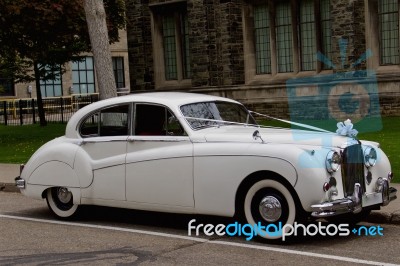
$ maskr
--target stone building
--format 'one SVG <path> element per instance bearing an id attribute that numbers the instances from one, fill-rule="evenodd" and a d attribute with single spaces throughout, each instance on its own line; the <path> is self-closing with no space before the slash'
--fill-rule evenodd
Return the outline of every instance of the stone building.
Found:
<path id="1" fill-rule="evenodd" d="M 367 115 L 400 115 L 400 94 L 399 23 L 399 0 L 393 0 L 127 0 L 129 65 L 132 91 L 158 91 L 169 90 L 202 92 L 234 98 L 259 111 L 286 118 L 293 114 L 301 113 L 305 106 L 311 118 L 344 118 L 348 115 L 357 120 Z"/>
<path id="2" fill-rule="evenodd" d="M 41 87 L 42 97 L 46 98 L 51 97 L 55 97 L 68 96 L 72 94 L 84 94 L 97 93 L 98 91 L 94 66 L 93 54 L 82 55 L 85 57 L 83 61 L 77 62 L 69 62 L 66 66 L 66 72 L 62 75 L 61 79 L 50 80 L 41 82 Z M 120 30 L 119 33 L 120 38 L 119 42 L 113 43 L 110 47 L 112 58 L 116 84 L 119 91 L 130 91 L 128 53 L 126 30 Z M 2 89 L 0 92 L 0 101 L 3 100 L 26 98 L 36 98 L 36 87 L 35 82 L 29 83 L 13 83 L 11 80 L 0 77 L 0 85 Z"/>

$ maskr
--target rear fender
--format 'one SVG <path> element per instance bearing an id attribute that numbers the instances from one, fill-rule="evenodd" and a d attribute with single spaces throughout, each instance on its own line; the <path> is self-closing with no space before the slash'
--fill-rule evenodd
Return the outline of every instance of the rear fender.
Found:
<path id="1" fill-rule="evenodd" d="M 28 184 L 33 185 L 50 186 L 71 187 L 79 188 L 79 181 L 77 176 L 72 168 L 67 164 L 63 162 L 57 161 L 50 161 L 41 165 L 35 169 L 28 179 Z"/>

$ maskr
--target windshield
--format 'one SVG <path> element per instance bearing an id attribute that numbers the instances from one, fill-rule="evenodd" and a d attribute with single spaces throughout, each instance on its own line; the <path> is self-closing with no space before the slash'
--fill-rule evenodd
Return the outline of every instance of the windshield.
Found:
<path id="1" fill-rule="evenodd" d="M 254 119 L 245 107 L 239 104 L 229 102 L 217 101 L 215 102 L 203 102 L 184 105 L 180 108 L 182 113 L 189 124 L 193 129 L 198 129 L 208 127 L 225 125 L 241 123 L 239 124 L 246 124 L 257 125 Z"/>

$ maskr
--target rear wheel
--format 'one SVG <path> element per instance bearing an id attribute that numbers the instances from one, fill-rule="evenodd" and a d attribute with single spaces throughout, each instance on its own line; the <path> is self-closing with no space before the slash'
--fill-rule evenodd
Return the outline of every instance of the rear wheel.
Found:
<path id="1" fill-rule="evenodd" d="M 47 190 L 47 196 L 46 198 L 49 209 L 59 218 L 66 219 L 71 218 L 77 214 L 78 209 L 79 205 L 73 203 L 73 196 L 71 191 L 64 187 L 54 187 Z"/>
<path id="2" fill-rule="evenodd" d="M 280 229 L 286 224 L 292 224 L 295 222 L 296 214 L 296 204 L 289 190 L 282 184 L 274 180 L 260 180 L 252 185 L 247 192 L 243 204 L 243 212 L 247 223 L 251 225 L 260 225 L 265 226 L 265 230 L 263 230 L 258 235 L 267 239 L 276 239 L 281 238 L 281 234 Z M 285 230 L 288 231 L 289 227 Z"/>

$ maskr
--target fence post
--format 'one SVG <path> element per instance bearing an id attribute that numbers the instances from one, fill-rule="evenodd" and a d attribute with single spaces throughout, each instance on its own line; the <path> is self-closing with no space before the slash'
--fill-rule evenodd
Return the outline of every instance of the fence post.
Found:
<path id="1" fill-rule="evenodd" d="M 63 99 L 64 98 L 60 97 L 60 101 L 61 113 L 61 122 L 64 123 L 64 108 Z"/>
<path id="2" fill-rule="evenodd" d="M 19 111 L 20 125 L 23 125 L 23 115 L 22 111 L 23 113 L 22 106 L 22 101 L 20 98 L 19 103 Z"/>
<path id="3" fill-rule="evenodd" d="M 6 127 L 8 123 L 7 118 L 8 120 L 7 107 L 7 101 L 2 102 L 4 103 L 3 109 L 4 111 L 4 120 Z"/>
<path id="4" fill-rule="evenodd" d="M 36 124 L 35 109 L 35 102 L 33 98 L 32 101 L 32 118 L 33 124 Z"/>

